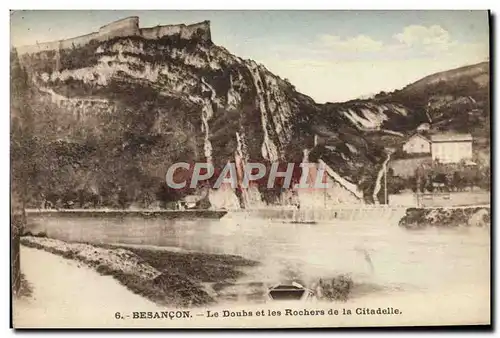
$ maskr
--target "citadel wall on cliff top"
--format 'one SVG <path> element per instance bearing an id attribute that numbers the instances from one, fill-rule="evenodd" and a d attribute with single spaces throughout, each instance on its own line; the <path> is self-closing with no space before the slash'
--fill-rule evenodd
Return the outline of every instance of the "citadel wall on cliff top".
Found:
<path id="1" fill-rule="evenodd" d="M 179 35 L 183 39 L 189 39 L 196 37 L 208 41 L 211 39 L 209 20 L 190 25 L 181 24 L 179 25 L 168 25 L 145 28 L 139 28 L 139 17 L 129 17 L 111 23 L 100 28 L 99 31 L 69 39 L 49 42 L 26 46 L 17 47 L 17 51 L 19 55 L 36 53 L 50 51 L 57 51 L 62 49 L 66 49 L 83 46 L 93 41 L 105 41 L 117 37 L 140 36 L 146 39 L 158 39 L 167 36 Z"/>

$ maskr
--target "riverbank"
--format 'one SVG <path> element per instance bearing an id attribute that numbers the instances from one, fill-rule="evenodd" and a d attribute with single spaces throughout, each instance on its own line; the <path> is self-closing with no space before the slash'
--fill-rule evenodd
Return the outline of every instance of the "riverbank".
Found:
<path id="1" fill-rule="evenodd" d="M 197 315 L 206 313 L 205 309 L 191 310 L 193 318 L 149 320 L 129 318 L 120 320 L 115 317 L 116 312 L 123 314 L 130 314 L 134 311 L 167 311 L 169 308 L 161 307 L 129 291 L 115 279 L 110 276 L 102 276 L 93 269 L 77 261 L 36 249 L 21 246 L 21 255 L 23 262 L 22 268 L 27 280 L 33 281 L 33 297 L 14 300 L 12 317 L 16 328 L 120 328 L 129 327 L 142 328 L 231 327 L 237 328 L 242 326 L 253 328 L 305 327 L 312 325 L 327 327 L 402 325 L 489 324 L 490 308 L 489 288 L 472 285 L 467 289 L 451 286 L 446 292 L 428 293 L 423 296 L 421 292 L 373 295 L 367 298 L 357 298 L 342 306 L 334 305 L 335 309 L 349 308 L 354 313 L 359 308 L 398 308 L 401 314 L 397 316 L 287 316 L 279 318 L 271 316 L 231 317 L 215 319 Z M 330 303 L 305 304 L 301 302 L 289 302 L 285 304 L 277 302 L 266 304 L 265 309 L 284 312 L 285 308 L 301 311 L 305 308 L 309 310 L 322 309 L 326 312 L 333 307 Z M 263 308 L 259 303 L 230 306 L 231 311 L 251 311 L 255 313 Z M 221 312 L 229 307 L 225 304 L 208 308 L 213 312 Z"/>
<path id="2" fill-rule="evenodd" d="M 489 227 L 491 222 L 491 213 L 489 207 L 474 207 L 470 208 L 408 208 L 404 216 L 399 220 L 399 226 L 409 229 L 416 229 L 430 227 L 439 227 L 443 228 L 456 227 L 461 227 L 465 226 L 470 227 Z"/>
<path id="3" fill-rule="evenodd" d="M 71 243 L 49 238 L 41 237 L 25 236 L 20 240 L 23 246 L 42 250 L 62 257 L 80 262 L 93 269 L 99 274 L 111 276 L 132 292 L 141 296 L 157 304 L 172 307 L 183 307 L 200 306 L 214 303 L 214 299 L 207 288 L 206 284 L 231 284 L 244 275 L 243 268 L 257 265 L 257 262 L 230 255 L 220 255 L 191 252 L 174 252 L 166 249 L 122 247 L 115 245 L 96 245 L 84 243 Z"/>
<path id="4" fill-rule="evenodd" d="M 259 265 L 248 269 L 245 276 L 238 278 L 238 283 L 248 283 L 242 287 L 248 292 L 249 282 L 272 280 L 276 277 L 293 276 L 304 281 L 306 286 L 311 286 L 310 281 L 344 272 L 352 274 L 354 282 L 366 286 L 366 292 L 360 293 L 355 284 L 347 302 L 313 302 L 309 303 L 267 302 L 263 304 L 243 300 L 235 302 L 222 299 L 216 304 L 190 308 L 193 318 L 169 320 L 114 319 L 117 311 L 131 315 L 133 311 L 165 311 L 173 309 L 173 305 L 162 306 L 132 292 L 115 278 L 97 273 L 95 268 L 74 259 L 69 259 L 40 250 L 21 246 L 21 269 L 34 289 L 31 303 L 16 303 L 14 308 L 17 317 L 16 326 L 63 327 L 221 327 L 237 327 L 244 325 L 248 327 L 304 326 L 313 324 L 321 326 L 369 325 L 462 324 L 488 323 L 489 317 L 490 246 L 488 233 L 481 228 L 443 231 L 407 231 L 394 227 L 374 226 L 370 224 L 348 222 L 332 226 L 292 226 L 281 223 L 265 224 L 252 223 L 253 227 L 236 227 L 226 230 L 216 227 L 210 230 L 210 248 L 259 260 Z M 363 316 L 312 317 L 308 316 L 283 317 L 279 320 L 275 317 L 230 318 L 218 319 L 197 315 L 206 314 L 206 310 L 257 311 L 264 308 L 279 311 L 286 309 L 350 308 L 353 312 L 359 307 L 398 307 L 404 314 L 397 317 Z M 142 244 L 149 242 L 136 240 L 134 244 L 118 247 L 132 253 L 129 248 L 146 250 L 170 250 Z M 202 233 L 188 232 L 182 235 L 191 242 L 203 243 L 206 227 Z M 106 247 L 90 246 L 89 250 L 117 248 L 113 245 Z M 192 253 L 179 246 L 174 252 L 183 254 Z M 59 241 L 56 248 L 62 250 L 60 246 L 78 244 Z M 228 285 L 222 289 L 229 293 L 235 286 Z M 191 263 L 186 255 L 187 264 L 196 264 L 197 255 Z M 231 231 L 218 237 L 216 231 Z M 186 223 L 175 230 L 186 229 Z M 282 274 L 283 269 L 289 269 L 290 273 Z"/>
<path id="5" fill-rule="evenodd" d="M 101 275 L 110 275 L 131 291 L 159 305 L 183 308 L 206 306 L 222 302 L 251 302 L 262 303 L 268 300 L 267 292 L 268 288 L 278 283 L 279 279 L 272 281 L 266 280 L 265 272 L 258 270 L 260 263 L 234 255 L 213 254 L 191 251 L 179 248 L 153 246 L 148 245 L 110 244 L 95 244 L 67 242 L 47 237 L 43 234 L 36 236 L 25 236 L 20 240 L 23 246 L 45 251 L 67 259 L 83 263 Z M 279 274 L 283 274 L 281 281 L 294 281 L 307 287 L 312 287 L 316 298 L 324 300 L 339 301 L 346 301 L 352 296 L 363 292 L 364 285 L 356 285 L 350 276 L 342 274 L 326 275 L 311 285 L 307 285 L 295 276 L 280 270 Z"/>

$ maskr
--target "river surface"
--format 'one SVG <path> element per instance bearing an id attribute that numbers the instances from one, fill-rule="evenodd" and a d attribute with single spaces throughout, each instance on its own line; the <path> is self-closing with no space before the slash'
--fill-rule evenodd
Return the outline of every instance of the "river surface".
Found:
<path id="1" fill-rule="evenodd" d="M 477 290 L 489 290 L 490 272 L 490 234 L 487 228 L 475 228 L 406 230 L 397 226 L 397 220 L 340 221 L 314 224 L 297 224 L 276 220 L 261 219 L 237 213 L 231 213 L 219 220 L 204 219 L 184 220 L 149 219 L 128 216 L 112 218 L 57 216 L 50 217 L 35 215 L 29 217 L 34 231 L 45 231 L 49 237 L 70 241 L 80 241 L 98 243 L 118 243 L 138 245 L 149 245 L 194 250 L 210 253 L 233 254 L 259 261 L 260 265 L 248 272 L 246 280 L 256 282 L 275 283 L 293 280 L 311 285 L 320 278 L 329 278 L 342 273 L 350 275 L 358 286 L 353 296 L 364 297 L 374 293 L 423 292 L 465 288 Z"/>

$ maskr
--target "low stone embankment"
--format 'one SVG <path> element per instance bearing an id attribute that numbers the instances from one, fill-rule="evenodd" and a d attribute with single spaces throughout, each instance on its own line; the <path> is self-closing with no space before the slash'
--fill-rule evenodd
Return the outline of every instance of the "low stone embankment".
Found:
<path id="1" fill-rule="evenodd" d="M 411 229 L 415 229 L 429 227 L 441 227 L 445 228 L 450 227 L 489 227 L 491 222 L 491 215 L 489 207 L 471 207 L 469 208 L 408 208 L 404 216 L 399 222 L 399 226 Z"/>

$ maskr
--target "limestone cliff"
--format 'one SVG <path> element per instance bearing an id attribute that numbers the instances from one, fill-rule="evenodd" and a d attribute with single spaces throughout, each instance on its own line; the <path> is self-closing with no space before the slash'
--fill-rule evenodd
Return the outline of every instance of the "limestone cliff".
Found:
<path id="1" fill-rule="evenodd" d="M 74 39 L 19 48 L 18 53 L 21 64 L 28 72 L 32 89 L 31 101 L 36 108 L 35 114 L 38 155 L 46 161 L 39 165 L 35 173 L 38 189 L 32 198 L 33 204 L 43 200 L 72 201 L 69 205 L 85 204 L 89 197 L 96 205 L 125 206 L 135 203 L 148 207 L 157 200 L 172 201 L 189 192 L 173 192 L 164 186 L 164 174 L 173 162 L 211 162 L 220 167 L 237 159 L 240 167 L 249 161 L 262 163 L 283 162 L 324 161 L 328 167 L 328 176 L 335 186 L 328 193 L 330 203 L 370 202 L 377 174 L 386 156 L 383 149 L 365 137 L 365 133 L 379 130 L 390 114 L 397 114 L 405 118 L 409 110 L 397 104 L 366 103 L 361 108 L 348 103 L 340 106 L 318 105 L 310 98 L 296 91 L 293 85 L 268 71 L 263 65 L 234 56 L 224 48 L 213 44 L 208 21 L 192 25 L 176 25 L 140 28 L 138 18 L 131 17 L 103 27 L 98 32 Z M 250 191 L 226 188 L 211 192 L 210 200 L 215 207 L 248 207 L 270 203 L 280 203 L 283 192 L 278 189 L 271 190 L 258 186 Z M 327 144 L 316 144 L 317 135 L 327 138 Z M 311 155 L 304 159 L 304 151 Z"/>

